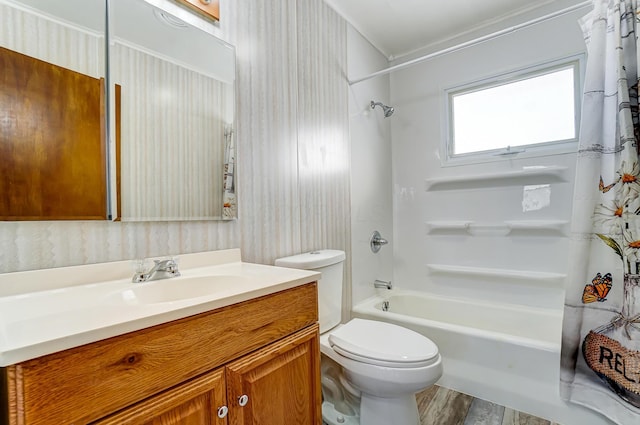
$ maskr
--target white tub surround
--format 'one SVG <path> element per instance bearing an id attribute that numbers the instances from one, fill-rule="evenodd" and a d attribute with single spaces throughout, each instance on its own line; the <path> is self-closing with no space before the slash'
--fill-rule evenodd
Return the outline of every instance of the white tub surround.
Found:
<path id="1" fill-rule="evenodd" d="M 212 310 L 316 281 L 319 277 L 319 273 L 242 262 L 239 248 L 178 256 L 181 277 L 141 283 L 131 283 L 134 270 L 133 262 L 126 261 L 23 272 L 0 274 L 0 366 L 6 366 L 48 354 Z"/>
<path id="2" fill-rule="evenodd" d="M 567 403 L 560 399 L 558 386 L 562 313 L 561 309 L 528 306 L 432 295 L 423 292 L 404 290 L 387 291 L 384 297 L 372 297 L 356 305 L 353 309 L 353 316 L 396 324 L 418 332 L 426 336 L 436 344 L 442 357 L 444 372 L 438 384 L 445 387 L 567 425 L 608 424 L 606 419 L 579 406 Z M 389 311 L 382 311 L 382 301 L 389 301 Z"/>

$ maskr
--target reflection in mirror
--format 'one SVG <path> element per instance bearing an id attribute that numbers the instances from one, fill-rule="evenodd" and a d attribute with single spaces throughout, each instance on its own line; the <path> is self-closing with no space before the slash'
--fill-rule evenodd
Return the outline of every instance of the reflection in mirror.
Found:
<path id="1" fill-rule="evenodd" d="M 2 46 L 56 65 L 97 78 L 104 77 L 104 36 L 105 0 L 0 0 L 0 41 Z"/>
<path id="2" fill-rule="evenodd" d="M 106 154 L 104 135 L 104 43 L 105 0 L 0 0 L 0 119 L 0 220 L 15 220 L 107 219 Z"/>
<path id="3" fill-rule="evenodd" d="M 111 0 L 109 13 L 110 29 L 110 84 L 120 86 L 120 110 L 112 114 L 122 117 L 119 126 L 111 132 L 120 136 L 120 161 L 121 189 L 119 207 L 121 220 L 126 221 L 229 219 L 237 217 L 233 178 L 236 149 L 233 145 L 235 54 L 234 48 L 205 31 L 190 25 L 142 0 Z"/>

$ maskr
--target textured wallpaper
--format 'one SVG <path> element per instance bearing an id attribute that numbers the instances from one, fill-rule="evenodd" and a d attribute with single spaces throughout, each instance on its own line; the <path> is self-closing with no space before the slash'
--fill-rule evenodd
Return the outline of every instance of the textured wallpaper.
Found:
<path id="1" fill-rule="evenodd" d="M 239 195 L 239 211 L 241 226 L 241 246 L 245 260 L 271 264 L 276 258 L 314 249 L 327 248 L 349 250 L 349 139 L 347 105 L 346 58 L 346 23 L 321 0 L 286 0 L 275 2 L 250 0 L 238 2 L 237 49 L 239 73 L 238 79 Z"/>
<path id="2" fill-rule="evenodd" d="M 210 221 L 122 223 L 104 222 L 0 222 L 0 272 L 6 272 L 240 247 L 244 261 L 272 264 L 275 258 L 313 249 L 328 248 L 349 250 L 349 153 L 346 68 L 346 23 L 320 0 L 283 0 L 274 2 L 261 0 L 239 0 L 222 4 L 220 29 L 226 40 L 237 46 L 237 107 L 238 191 L 239 219 L 231 222 Z M 2 12 L 1 19 L 13 19 Z"/>

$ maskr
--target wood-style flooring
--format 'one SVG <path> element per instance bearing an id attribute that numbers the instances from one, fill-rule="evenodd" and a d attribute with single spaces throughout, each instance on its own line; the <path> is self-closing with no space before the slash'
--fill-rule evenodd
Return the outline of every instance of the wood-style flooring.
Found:
<path id="1" fill-rule="evenodd" d="M 559 425 L 546 420 L 520 412 L 464 394 L 441 387 L 433 386 L 416 395 L 420 416 L 421 425 Z"/>

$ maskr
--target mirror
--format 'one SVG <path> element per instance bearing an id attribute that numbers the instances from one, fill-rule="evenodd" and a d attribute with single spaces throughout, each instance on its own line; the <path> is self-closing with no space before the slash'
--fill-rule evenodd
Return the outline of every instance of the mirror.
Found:
<path id="1" fill-rule="evenodd" d="M 104 64 L 105 60 L 104 24 L 105 8 L 104 0 L 0 0 L 0 125 L 0 220 L 75 220 L 82 219 L 103 220 L 107 218 L 107 173 L 106 164 Z"/>
<path id="2" fill-rule="evenodd" d="M 123 221 L 232 219 L 237 217 L 234 176 L 235 168 L 234 122 L 235 100 L 235 49 L 214 36 L 216 25 L 169 0 L 0 0 L 0 47 L 55 66 L 54 73 L 63 68 L 98 81 L 101 105 L 108 104 L 92 116 L 97 123 L 97 137 L 92 137 L 91 163 L 74 150 L 60 150 L 58 139 L 87 140 L 73 129 L 72 136 L 49 137 L 38 134 L 32 138 L 50 141 L 49 154 L 33 165 L 41 146 L 31 147 L 0 169 L 0 202 L 0 220 L 118 219 Z M 64 191 L 56 184 L 49 185 L 50 197 L 42 197 L 38 208 L 45 213 L 52 209 L 52 198 L 66 210 L 47 215 L 4 211 L 6 206 L 15 204 L 14 197 L 6 195 L 8 188 L 15 187 L 19 197 L 30 198 L 41 192 L 19 174 L 26 164 L 36 169 L 31 174 L 44 184 L 61 174 L 69 174 L 71 182 Z M 30 121 L 35 128 L 42 127 L 40 117 L 31 111 L 25 116 L 17 116 L 12 108 L 0 109 L 0 136 L 17 121 Z M 68 100 L 43 98 L 39 104 L 39 110 L 62 111 L 75 115 Z M 91 171 L 99 182 L 81 189 L 75 188 L 75 183 L 89 180 L 85 174 L 70 174 L 82 169 Z M 108 5 L 109 20 L 109 75 L 105 75 L 105 26 Z M 87 206 L 90 195 L 101 202 L 86 212 L 67 212 L 70 206 Z M 64 122 L 49 127 L 56 129 L 69 127 Z M 174 12 L 179 19 L 150 3 Z M 86 118 L 77 118 L 75 122 L 86 122 Z M 1 154 L 7 158 L 7 148 Z M 62 88 L 57 93 L 70 91 Z M 104 83 L 109 89 L 105 95 Z"/>
<path id="3" fill-rule="evenodd" d="M 119 138 L 120 151 L 115 154 L 120 170 L 121 182 L 119 215 L 123 221 L 231 219 L 237 217 L 234 186 L 235 152 L 233 133 L 234 111 L 235 49 L 207 32 L 190 24 L 142 0 L 110 0 L 109 20 L 110 24 L 109 61 L 111 87 L 118 86 L 117 92 L 112 94 L 112 139 Z M 188 13 L 187 17 L 198 18 Z"/>

